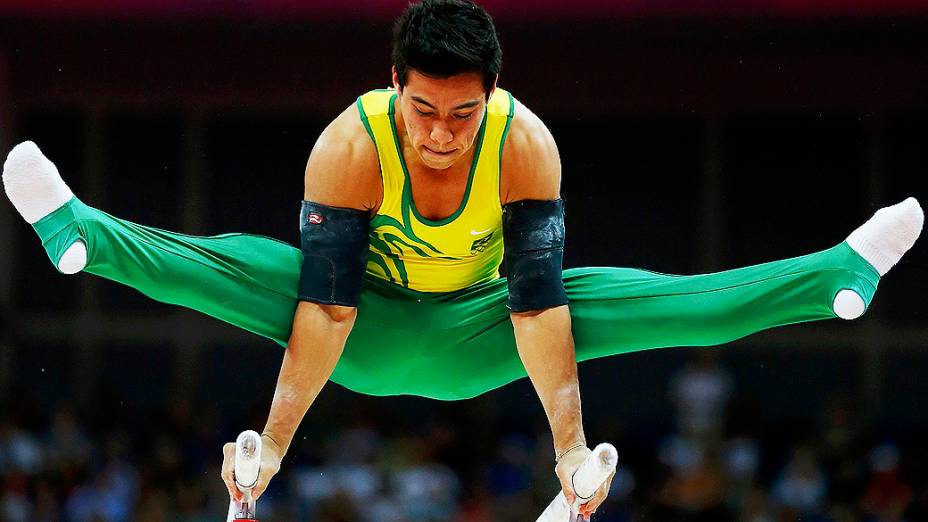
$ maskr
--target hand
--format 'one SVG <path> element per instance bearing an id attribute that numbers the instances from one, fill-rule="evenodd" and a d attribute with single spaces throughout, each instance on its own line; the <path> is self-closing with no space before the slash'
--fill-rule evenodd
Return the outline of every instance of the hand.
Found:
<path id="1" fill-rule="evenodd" d="M 562 490 L 569 505 L 573 505 L 578 496 L 573 488 L 572 477 L 586 459 L 592 452 L 588 447 L 580 447 L 562 456 L 557 465 L 555 471 L 560 481 Z M 581 503 L 579 512 L 585 519 L 589 519 L 606 498 L 610 489 L 615 474 L 614 470 L 600 488 L 596 491 L 591 499 L 579 499 Z"/>
<path id="2" fill-rule="evenodd" d="M 279 471 L 282 458 L 281 451 L 274 442 L 267 437 L 262 436 L 262 449 L 259 474 L 256 485 L 252 489 L 252 499 L 255 503 L 265 490 L 270 480 Z M 240 502 L 244 499 L 244 495 L 239 490 L 234 481 L 234 467 L 236 443 L 230 442 L 223 445 L 223 460 L 221 476 L 226 485 L 232 500 Z"/>

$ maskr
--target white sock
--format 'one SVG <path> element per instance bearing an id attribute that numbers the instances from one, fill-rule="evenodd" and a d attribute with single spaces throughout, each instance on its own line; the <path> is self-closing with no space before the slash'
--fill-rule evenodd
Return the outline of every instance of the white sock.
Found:
<path id="1" fill-rule="evenodd" d="M 924 220 L 924 213 L 917 200 L 911 197 L 897 204 L 879 209 L 870 219 L 851 233 L 846 240 L 848 245 L 876 269 L 882 278 L 914 244 L 921 232 Z M 847 320 L 857 319 L 866 311 L 866 305 L 862 297 L 851 289 L 843 289 L 836 296 L 833 303 L 833 310 L 837 316 Z"/>
<path id="2" fill-rule="evenodd" d="M 14 147 L 9 154 L 5 162 L 2 177 L 5 192 L 16 209 L 28 223 L 33 224 L 63 205 L 73 197 L 73 193 L 61 178 L 55 165 L 43 155 L 34 142 L 26 141 Z"/>
<path id="3" fill-rule="evenodd" d="M 924 220 L 924 213 L 916 198 L 910 197 L 899 203 L 879 209 L 870 219 L 850 234 L 846 240 L 851 247 L 875 268 L 881 276 L 886 274 L 914 244 L 921 232 Z"/>
<path id="4" fill-rule="evenodd" d="M 62 179 L 55 165 L 43 155 L 34 142 L 26 141 L 14 147 L 10 152 L 4 164 L 2 178 L 5 193 L 21 216 L 30 224 L 34 224 L 62 206 L 73 197 L 73 193 Z M 79 240 L 68 247 L 58 264 L 59 271 L 70 274 L 78 272 L 86 266 L 87 260 L 86 246 Z"/>

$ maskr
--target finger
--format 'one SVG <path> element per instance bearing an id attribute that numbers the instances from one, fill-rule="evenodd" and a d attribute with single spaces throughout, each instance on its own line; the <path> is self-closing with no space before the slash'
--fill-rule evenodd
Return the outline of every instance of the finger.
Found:
<path id="1" fill-rule="evenodd" d="M 602 492 L 602 490 L 598 490 L 591 500 L 585 503 L 580 506 L 579 512 L 586 517 L 590 517 L 596 510 L 601 504 L 605 498 L 605 493 Z"/>
<path id="2" fill-rule="evenodd" d="M 230 486 L 227 484 L 226 486 L 231 500 L 238 502 L 242 501 L 244 497 L 243 495 L 234 484 Z"/>
<path id="3" fill-rule="evenodd" d="M 591 500 L 581 505 L 580 512 L 587 517 L 591 516 L 605 500 L 608 496 L 615 473 L 614 471 L 606 480 L 603 484 L 595 493 Z"/>
<path id="4" fill-rule="evenodd" d="M 581 505 L 578 512 L 586 518 L 590 518 L 596 511 L 601 503 L 601 501 L 595 498 L 587 503 Z"/>
<path id="5" fill-rule="evenodd" d="M 252 499 L 256 502 L 264 492 L 266 488 L 266 484 L 259 480 L 256 484 L 251 491 Z"/>
<path id="6" fill-rule="evenodd" d="M 252 498 L 256 501 L 265 491 L 270 481 L 274 474 L 274 470 L 262 469 L 259 473 L 258 479 L 255 485 L 252 489 Z"/>
<path id="7" fill-rule="evenodd" d="M 223 454 L 224 456 L 221 471 L 221 477 L 226 486 L 232 500 L 241 501 L 242 495 L 234 483 L 234 461 L 235 443 L 228 443 L 223 446 Z"/>
<path id="8" fill-rule="evenodd" d="M 571 505 L 576 501 L 576 495 L 574 491 L 570 480 L 566 480 L 559 477 L 561 484 L 562 491 L 568 504 Z"/>
<path id="9" fill-rule="evenodd" d="M 606 482 L 605 492 L 605 496 L 608 497 L 608 495 L 611 491 L 611 485 L 616 475 L 616 471 L 613 471 L 608 478 Z"/>
<path id="10" fill-rule="evenodd" d="M 571 505 L 577 500 L 577 496 L 573 486 L 572 474 L 568 472 L 562 472 L 557 474 L 559 480 L 561 485 L 562 491 L 568 504 Z"/>

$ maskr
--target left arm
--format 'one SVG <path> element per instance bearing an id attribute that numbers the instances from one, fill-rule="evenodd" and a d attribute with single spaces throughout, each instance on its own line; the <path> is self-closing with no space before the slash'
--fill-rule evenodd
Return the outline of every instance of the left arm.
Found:
<path id="1" fill-rule="evenodd" d="M 556 470 L 568 501 L 572 503 L 574 495 L 570 477 L 589 452 L 583 429 L 576 358 L 568 306 L 564 305 L 510 313 L 519 355 L 543 406 L 552 431 L 555 453 L 559 456 L 566 453 L 559 461 Z M 556 144 L 550 132 L 538 118 L 522 105 L 518 105 L 503 152 L 500 197 L 503 205 L 523 200 L 553 201 L 560 197 L 561 167 Z M 590 514 L 604 500 L 608 482 L 584 507 L 581 513 Z M 560 266 L 557 266 L 556 278 L 560 278 Z M 512 245 L 507 245 L 508 252 Z"/>
<path id="2" fill-rule="evenodd" d="M 552 430 L 556 455 L 579 443 L 586 444 L 583 432 L 577 369 L 568 305 L 562 305 L 552 308 L 511 313 L 519 355 L 542 403 Z M 501 202 L 505 204 L 523 200 L 554 200 L 560 197 L 561 166 L 556 145 L 551 134 L 541 121 L 523 106 L 519 105 L 503 150 L 501 184 Z"/>

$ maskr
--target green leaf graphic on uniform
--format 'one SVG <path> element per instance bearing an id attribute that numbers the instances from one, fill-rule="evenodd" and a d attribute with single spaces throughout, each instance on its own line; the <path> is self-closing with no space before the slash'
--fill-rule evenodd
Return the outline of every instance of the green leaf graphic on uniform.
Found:
<path id="1" fill-rule="evenodd" d="M 484 237 L 474 240 L 471 246 L 471 255 L 475 255 L 478 253 L 484 252 L 487 248 L 493 235 L 492 231 L 490 234 Z"/>
<path id="2" fill-rule="evenodd" d="M 369 269 L 373 266 L 392 282 L 398 281 L 404 286 L 408 287 L 408 276 L 403 258 L 416 256 L 424 258 L 436 258 L 450 260 L 458 260 L 458 258 L 446 256 L 431 244 L 417 237 L 413 231 L 395 219 L 388 216 L 378 215 L 373 218 L 371 222 Z"/>

